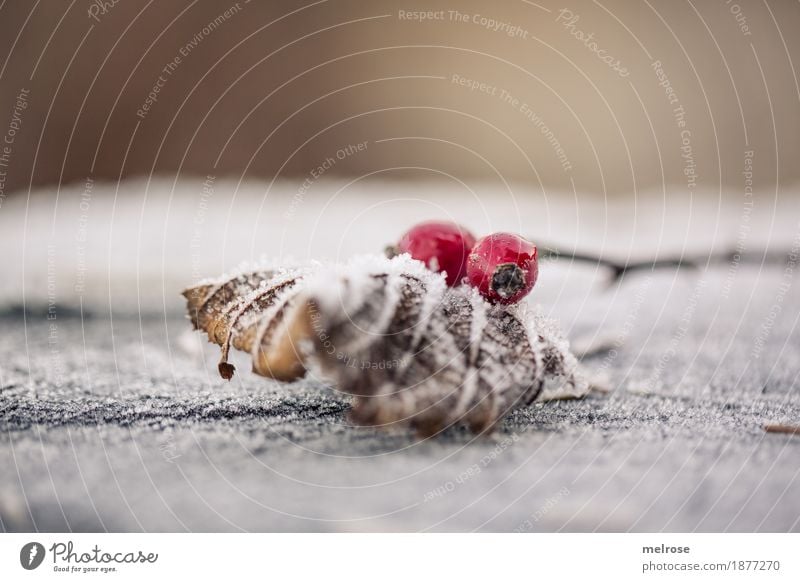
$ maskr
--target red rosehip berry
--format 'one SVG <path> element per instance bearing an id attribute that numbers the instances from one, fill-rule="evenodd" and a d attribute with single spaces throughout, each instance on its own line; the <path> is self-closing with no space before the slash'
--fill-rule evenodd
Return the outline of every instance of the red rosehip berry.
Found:
<path id="1" fill-rule="evenodd" d="M 482 296 L 492 303 L 509 304 L 516 303 L 529 293 L 535 284 L 538 276 L 538 251 L 534 244 L 519 236 L 507 233 L 495 233 L 480 239 L 473 248 L 467 262 L 467 275 L 469 283 L 478 289 Z"/>
<path id="2" fill-rule="evenodd" d="M 418 224 L 403 235 L 396 246 L 387 249 L 390 255 L 404 253 L 408 253 L 413 258 L 422 262 L 432 271 L 446 273 L 446 283 L 451 287 L 458 285 L 466 275 L 466 264 L 470 251 L 475 243 L 475 238 L 469 231 L 455 223 L 440 221 L 431 221 Z"/>

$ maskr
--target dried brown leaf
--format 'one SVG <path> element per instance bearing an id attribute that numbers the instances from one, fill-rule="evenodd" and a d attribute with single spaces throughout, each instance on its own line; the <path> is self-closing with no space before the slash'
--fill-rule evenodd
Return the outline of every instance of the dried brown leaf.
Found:
<path id="1" fill-rule="evenodd" d="M 228 360 L 230 347 L 251 353 L 254 373 L 280 380 L 293 380 L 309 373 L 332 382 L 338 390 L 354 396 L 352 419 L 359 424 L 388 426 L 409 424 L 422 434 L 434 434 L 455 423 L 464 422 L 475 432 L 489 431 L 510 409 L 533 402 L 546 386 L 550 398 L 561 393 L 574 397 L 585 394 L 588 387 L 556 326 L 525 306 L 490 306 L 470 287 L 446 288 L 442 277 L 427 270 L 422 264 L 405 256 L 392 258 L 364 257 L 340 267 L 252 271 L 185 290 L 192 325 L 206 332 L 209 340 L 221 346 L 220 374 L 229 380 L 235 370 Z"/>

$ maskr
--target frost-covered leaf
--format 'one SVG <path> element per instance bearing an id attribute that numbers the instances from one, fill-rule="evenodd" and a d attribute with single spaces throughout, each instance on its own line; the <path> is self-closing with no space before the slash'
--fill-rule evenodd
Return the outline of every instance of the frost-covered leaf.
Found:
<path id="1" fill-rule="evenodd" d="M 470 287 L 447 288 L 442 276 L 426 269 L 423 264 L 404 255 L 396 258 L 361 257 L 341 266 L 251 271 L 185 290 L 191 322 L 223 349 L 219 369 L 222 377 L 231 378 L 235 369 L 227 361 L 230 347 L 251 353 L 254 373 L 282 380 L 292 380 L 309 373 L 331 382 L 338 389 L 354 397 L 351 419 L 361 424 L 389 426 L 409 424 L 423 434 L 432 434 L 461 421 L 477 432 L 491 429 L 504 415 L 517 406 L 530 404 L 545 390 L 549 397 L 585 395 L 588 386 L 557 327 L 526 305 L 492 306 Z"/>

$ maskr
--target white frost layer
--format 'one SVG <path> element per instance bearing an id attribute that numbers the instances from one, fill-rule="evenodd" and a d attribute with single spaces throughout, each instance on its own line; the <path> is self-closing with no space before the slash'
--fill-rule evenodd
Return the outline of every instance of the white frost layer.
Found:
<path id="1" fill-rule="evenodd" d="M 206 278 L 233 271 L 243 260 L 256 261 L 267 256 L 272 264 L 304 263 L 313 260 L 343 262 L 357 254 L 378 253 L 417 221 L 428 219 L 458 220 L 477 234 L 503 230 L 539 237 L 565 248 L 578 247 L 618 258 L 730 248 L 736 244 L 742 222 L 742 196 L 728 192 L 720 204 L 719 193 L 696 193 L 691 199 L 678 193 L 637 194 L 635 205 L 625 198 L 606 200 L 597 196 L 535 191 L 521 184 L 512 193 L 488 183 L 480 186 L 481 202 L 465 202 L 462 190 L 451 185 L 363 181 L 341 190 L 342 184 L 322 181 L 300 198 L 297 183 L 277 182 L 272 188 L 261 182 L 238 183 L 220 179 L 205 189 L 202 180 L 136 179 L 116 184 L 94 183 L 87 203 L 83 183 L 61 187 L 56 204 L 55 188 L 6 197 L 0 208 L 0 248 L 3 252 L 3 275 L 0 279 L 0 309 L 25 302 L 31 308 L 45 308 L 53 297 L 58 307 L 77 307 L 102 312 L 110 309 L 156 315 L 165 311 L 180 315 L 184 306 L 179 291 Z M 755 194 L 745 249 L 788 248 L 797 232 L 800 200 L 790 192 Z M 558 303 L 568 276 L 572 284 L 588 287 L 606 272 L 561 260 L 544 268 L 535 292 L 538 303 Z"/>

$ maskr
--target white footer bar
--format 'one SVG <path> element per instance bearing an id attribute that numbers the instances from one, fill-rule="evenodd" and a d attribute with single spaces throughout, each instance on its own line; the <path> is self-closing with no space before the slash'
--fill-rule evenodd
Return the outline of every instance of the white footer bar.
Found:
<path id="1" fill-rule="evenodd" d="M 591 580 L 800 580 L 800 534 L 343 534 L 1 534 L 0 539 L 0 580 L 190 580 L 193 575 L 200 579 L 306 581 L 446 581 Z"/>

